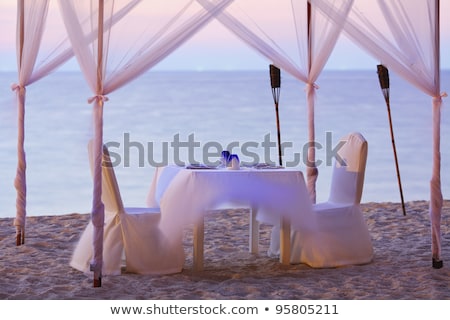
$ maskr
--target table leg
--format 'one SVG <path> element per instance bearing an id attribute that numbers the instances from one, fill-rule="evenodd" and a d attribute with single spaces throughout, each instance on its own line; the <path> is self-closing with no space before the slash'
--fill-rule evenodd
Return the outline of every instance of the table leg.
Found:
<path id="1" fill-rule="evenodd" d="M 193 237 L 193 242 L 194 240 L 193 247 L 193 270 L 196 271 L 202 271 L 203 269 L 204 251 L 204 219 L 202 218 L 198 223 L 194 224 Z"/>
<path id="2" fill-rule="evenodd" d="M 289 265 L 290 263 L 290 249 L 291 245 L 290 236 L 290 222 L 288 218 L 286 218 L 282 217 L 280 223 L 280 262 L 284 265 Z"/>
<path id="3" fill-rule="evenodd" d="M 256 220 L 257 211 L 257 207 L 252 207 L 250 212 L 249 221 L 249 249 L 250 253 L 255 254 L 259 253 L 259 221 Z"/>

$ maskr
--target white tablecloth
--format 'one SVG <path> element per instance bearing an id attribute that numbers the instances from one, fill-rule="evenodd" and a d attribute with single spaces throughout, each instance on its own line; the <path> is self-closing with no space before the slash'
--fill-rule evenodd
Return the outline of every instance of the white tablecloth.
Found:
<path id="1" fill-rule="evenodd" d="M 284 169 L 261 169 L 243 168 L 239 170 L 215 169 L 188 169 L 181 167 L 169 166 L 157 168 L 147 199 L 147 205 L 153 207 L 160 207 L 162 216 L 160 227 L 167 237 L 171 237 L 175 240 L 180 239 L 183 228 L 188 225 L 198 223 L 206 211 L 224 206 L 228 208 L 237 207 L 248 207 L 257 208 L 257 220 L 278 226 L 282 218 L 290 222 L 291 226 L 298 230 L 312 222 L 312 208 L 302 172 L 298 170 Z"/>

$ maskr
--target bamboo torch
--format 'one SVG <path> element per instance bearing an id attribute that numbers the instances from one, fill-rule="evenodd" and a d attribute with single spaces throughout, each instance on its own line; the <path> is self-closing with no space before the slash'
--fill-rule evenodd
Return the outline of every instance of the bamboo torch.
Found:
<path id="1" fill-rule="evenodd" d="M 381 64 L 377 66 L 377 71 L 381 88 L 385 99 L 388 114 L 390 129 L 391 138 L 394 155 L 395 162 L 398 182 L 402 204 L 403 214 L 406 215 L 406 213 L 404 201 L 401 181 L 397 156 L 395 144 L 393 128 L 390 109 L 389 85 L 389 74 L 388 70 L 385 66 Z"/>
<path id="2" fill-rule="evenodd" d="M 279 106 L 280 88 L 281 83 L 280 74 L 280 69 L 275 66 L 272 63 L 270 66 L 270 76 L 272 92 L 274 102 L 275 106 L 276 117 L 277 133 L 278 145 L 279 161 L 279 165 L 282 166 L 282 160 L 281 141 L 280 126 L 279 117 L 278 104 Z"/>

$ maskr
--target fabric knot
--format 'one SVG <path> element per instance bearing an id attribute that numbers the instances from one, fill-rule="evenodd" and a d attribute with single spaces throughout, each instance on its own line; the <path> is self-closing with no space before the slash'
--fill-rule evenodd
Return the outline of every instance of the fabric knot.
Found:
<path id="1" fill-rule="evenodd" d="M 14 82 L 11 86 L 11 90 L 14 91 L 21 92 L 19 91 L 25 90 L 25 87 L 19 84 L 15 83 Z"/>
<path id="2" fill-rule="evenodd" d="M 88 103 L 90 103 L 90 104 L 94 102 L 94 101 L 103 102 L 109 101 L 109 98 L 107 96 L 101 95 L 97 95 L 95 96 L 94 96 L 88 99 Z"/>
<path id="3" fill-rule="evenodd" d="M 315 83 L 306 83 L 306 90 L 311 89 L 313 88 L 317 90 L 318 88 L 319 90 L 319 86 Z"/>
<path id="4" fill-rule="evenodd" d="M 446 97 L 448 96 L 446 92 L 443 92 L 438 96 L 433 97 L 433 101 L 436 102 L 442 102 L 442 98 Z"/>

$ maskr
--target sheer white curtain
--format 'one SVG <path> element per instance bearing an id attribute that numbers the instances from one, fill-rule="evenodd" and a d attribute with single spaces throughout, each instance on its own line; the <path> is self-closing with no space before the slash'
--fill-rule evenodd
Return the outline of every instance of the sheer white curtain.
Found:
<path id="1" fill-rule="evenodd" d="M 299 6 L 304 4 L 297 1 L 292 1 L 296 22 L 296 26 L 307 20 L 306 33 L 300 38 L 304 43 L 303 47 L 307 48 L 306 54 L 303 59 L 303 65 L 306 66 L 307 74 L 306 90 L 308 110 L 308 126 L 309 130 L 308 139 L 310 145 L 308 149 L 308 165 L 307 169 L 308 183 L 308 188 L 312 202 L 316 203 L 316 192 L 315 187 L 318 175 L 318 171 L 315 164 L 316 160 L 315 153 L 315 119 L 314 114 L 316 89 L 319 87 L 315 84 L 333 49 L 342 30 L 343 23 L 335 24 L 318 10 L 308 2 L 306 15 L 306 19 Z M 348 14 L 351 7 L 352 1 L 331 1 L 332 10 L 337 12 L 344 17 Z"/>
<path id="2" fill-rule="evenodd" d="M 441 261 L 441 239 L 440 230 L 442 202 L 440 171 L 440 116 L 442 104 L 442 97 L 447 95 L 440 92 L 440 79 L 439 8 L 439 0 L 410 1 L 406 0 L 380 0 L 371 2 L 360 0 L 355 0 L 351 13 L 346 17 L 331 8 L 327 0 L 310 0 L 313 4 L 325 12 L 336 23 L 341 24 L 345 21 L 344 31 L 348 36 L 382 63 L 428 95 L 432 97 L 433 134 L 432 175 L 430 183 L 430 211 L 432 239 L 432 256 L 435 261 Z"/>
<path id="3" fill-rule="evenodd" d="M 12 88 L 16 93 L 17 97 L 18 119 L 18 139 L 17 143 L 18 161 L 17 170 L 14 184 L 17 191 L 16 208 L 16 216 L 14 223 L 16 230 L 16 245 L 24 244 L 25 231 L 26 209 L 26 158 L 24 146 L 25 134 L 25 110 L 26 86 L 32 83 L 32 78 L 36 60 L 39 50 L 46 20 L 49 1 L 45 0 L 27 1 L 17 0 L 17 40 L 16 44 L 18 75 L 18 83 L 13 84 Z"/>
<path id="4" fill-rule="evenodd" d="M 337 24 L 332 21 L 321 11 L 310 5 L 308 0 L 266 1 L 235 0 L 227 9 L 217 15 L 217 19 L 232 32 L 248 45 L 267 58 L 275 65 L 306 84 L 306 93 L 308 109 L 309 146 L 308 151 L 307 176 L 308 188 L 312 202 L 316 202 L 316 192 L 315 187 L 318 174 L 315 157 L 315 139 L 314 116 L 315 92 L 318 87 L 316 82 L 333 49 L 340 34 L 343 23 Z M 352 1 L 332 1 L 329 9 L 344 16 L 350 11 Z M 214 10 L 214 5 L 208 0 L 196 0 L 209 10 Z M 267 18 L 267 13 L 271 13 L 272 17 Z"/>
<path id="5" fill-rule="evenodd" d="M 31 85 L 54 71 L 73 57 L 74 55 L 71 44 L 67 37 L 66 33 L 60 34 L 58 40 L 54 40 L 50 41 L 50 36 L 46 37 L 49 32 L 45 30 L 47 18 L 50 14 L 56 20 L 55 15 L 60 14 L 54 10 L 51 0 L 41 0 L 31 1 L 17 0 L 17 51 L 18 73 L 18 83 L 13 85 L 12 89 L 16 92 L 18 108 L 18 164 L 16 177 L 14 185 L 17 190 L 16 211 L 16 216 L 15 220 L 17 244 L 23 244 L 25 236 L 26 212 L 26 157 L 24 148 L 25 130 L 24 132 L 25 114 L 25 110 L 26 86 Z M 115 14 L 111 20 L 111 24 L 115 24 L 135 6 L 140 0 L 134 0 Z M 91 40 L 95 38 L 97 34 L 93 33 L 91 36 Z"/>
<path id="6" fill-rule="evenodd" d="M 101 272 L 102 268 L 104 208 L 101 198 L 101 155 L 103 140 L 103 113 L 104 103 L 109 99 L 105 96 L 128 83 L 158 63 L 185 42 L 210 21 L 215 15 L 226 7 L 233 0 L 218 0 L 214 2 L 215 6 L 214 10 L 207 11 L 202 8 L 194 1 L 172 1 L 170 6 L 162 5 L 152 1 L 142 1 L 125 17 L 113 26 L 111 17 L 119 10 L 127 5 L 131 1 L 121 0 L 104 1 L 100 0 L 83 1 L 69 0 L 59 0 L 60 7 L 64 21 L 74 52 L 84 76 L 94 95 L 88 101 L 93 104 L 94 134 L 94 185 L 93 189 L 92 220 L 94 227 L 94 256 L 91 265 L 94 275 L 94 286 L 101 286 Z M 83 23 L 86 19 L 91 23 Z M 97 34 L 94 40 L 92 34 Z"/>
<path id="7" fill-rule="evenodd" d="M 30 79 L 30 83 L 37 81 L 54 71 L 69 60 L 74 57 L 72 46 L 65 32 L 56 43 L 51 44 L 51 49 L 40 57 L 41 59 L 37 61 L 35 69 Z M 120 21 L 125 16 L 137 5 L 143 0 L 130 0 L 129 3 L 115 12 L 113 16 L 108 19 L 105 23 L 108 25 L 114 25 Z M 88 37 L 92 42 L 97 36 L 97 29 L 95 28 Z M 84 24 L 89 23 L 89 19 L 85 19 Z M 50 5 L 55 3 L 57 2 L 50 2 Z M 56 15 L 56 12 L 52 13 Z"/>

